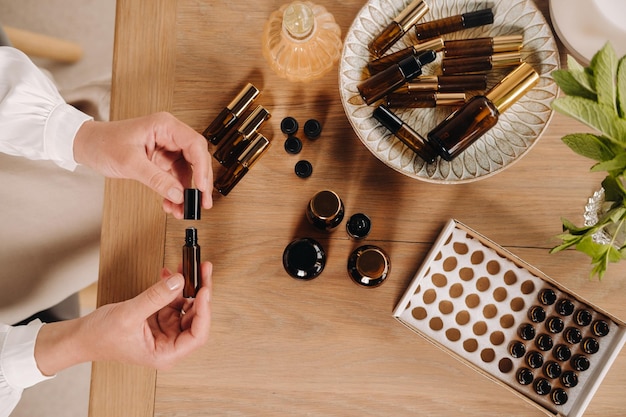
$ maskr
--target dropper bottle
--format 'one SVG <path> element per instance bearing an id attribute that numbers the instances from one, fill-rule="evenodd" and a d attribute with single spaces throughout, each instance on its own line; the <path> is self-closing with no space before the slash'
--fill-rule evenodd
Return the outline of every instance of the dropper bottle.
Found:
<path id="1" fill-rule="evenodd" d="M 188 298 L 195 298 L 197 291 L 201 284 L 201 264 L 200 247 L 198 244 L 197 228 L 191 227 L 186 229 L 185 234 L 185 243 L 182 249 L 182 266 L 185 283 L 183 290 L 183 297 Z"/>

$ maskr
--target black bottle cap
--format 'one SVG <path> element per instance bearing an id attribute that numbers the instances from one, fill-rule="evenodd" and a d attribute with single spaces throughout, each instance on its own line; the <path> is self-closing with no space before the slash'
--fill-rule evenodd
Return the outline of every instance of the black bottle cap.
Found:
<path id="1" fill-rule="evenodd" d="M 555 291 L 551 289 L 547 288 L 542 290 L 539 294 L 538 298 L 540 302 L 544 305 L 551 305 L 555 303 L 557 298 Z"/>
<path id="2" fill-rule="evenodd" d="M 283 255 L 283 266 L 287 273 L 294 278 L 303 280 L 307 280 L 315 278 L 322 272 L 325 266 L 326 258 L 325 251 L 319 243 L 313 239 L 309 238 L 302 238 L 292 241 L 285 249 Z"/>
<path id="3" fill-rule="evenodd" d="M 569 348 L 566 345 L 560 344 L 553 349 L 553 354 L 556 359 L 560 361 L 565 361 L 569 360 L 571 356 L 571 352 Z"/>
<path id="4" fill-rule="evenodd" d="M 419 75 L 421 75 L 423 66 L 434 61 L 436 58 L 436 53 L 432 50 L 428 50 L 418 55 L 411 55 L 408 57 L 401 60 L 398 65 L 402 73 L 407 80 L 411 79 Z"/>
<path id="5" fill-rule="evenodd" d="M 491 8 L 462 14 L 464 28 L 470 28 L 494 23 L 494 16 Z"/>
<path id="6" fill-rule="evenodd" d="M 597 336 L 602 337 L 606 336 L 609 332 L 610 330 L 609 325 L 606 321 L 602 320 L 598 320 L 594 322 L 592 326 L 592 330 L 593 334 Z"/>
<path id="7" fill-rule="evenodd" d="M 526 350 L 525 346 L 522 342 L 518 341 L 513 341 L 509 346 L 509 352 L 511 356 L 515 358 L 519 358 L 523 357 L 526 352 Z"/>
<path id="8" fill-rule="evenodd" d="M 371 229 L 371 221 L 368 216 L 362 213 L 356 213 L 350 217 L 346 225 L 347 232 L 349 236 L 355 239 L 362 239 L 366 237 L 369 233 Z"/>
<path id="9" fill-rule="evenodd" d="M 534 378 L 533 375 L 532 371 L 527 368 L 520 368 L 516 375 L 518 382 L 522 385 L 527 385 L 531 384 Z"/>
<path id="10" fill-rule="evenodd" d="M 304 132 L 306 136 L 310 139 L 316 139 L 321 135 L 322 129 L 321 123 L 318 120 L 314 119 L 310 119 L 305 122 L 304 128 Z"/>
<path id="11" fill-rule="evenodd" d="M 281 130 L 284 134 L 291 135 L 297 132 L 299 127 L 299 125 L 296 119 L 292 117 L 289 116 L 284 118 L 281 122 Z"/>
<path id="12" fill-rule="evenodd" d="M 193 188 L 189 188 L 184 190 L 184 219 L 189 220 L 201 220 L 201 210 L 202 194 L 200 190 Z"/>
<path id="13" fill-rule="evenodd" d="M 591 312 L 585 309 L 581 309 L 576 312 L 574 316 L 575 321 L 577 325 L 582 326 L 587 326 L 591 323 L 592 319 L 592 315 Z"/>
<path id="14" fill-rule="evenodd" d="M 301 160 L 296 163 L 295 168 L 295 173 L 298 177 L 303 178 L 305 178 L 310 177 L 313 171 L 313 168 L 310 162 L 306 160 Z"/>
<path id="15" fill-rule="evenodd" d="M 564 324 L 563 320 L 558 317 L 550 317 L 546 322 L 546 329 L 551 333 L 560 333 L 564 328 Z"/>
<path id="16" fill-rule="evenodd" d="M 290 136 L 285 140 L 284 144 L 284 147 L 285 151 L 291 154 L 299 154 L 302 149 L 302 143 L 300 139 L 294 136 Z"/>
<path id="17" fill-rule="evenodd" d="M 584 371 L 588 370 L 590 366 L 590 362 L 588 358 L 586 356 L 582 355 L 578 354 L 580 355 L 575 355 L 571 360 L 571 364 L 573 369 L 577 371 Z"/>
<path id="18" fill-rule="evenodd" d="M 530 324 L 526 323 L 521 325 L 520 326 L 518 330 L 518 335 L 524 340 L 532 340 L 535 336 L 535 331 L 534 327 Z"/>
<path id="19" fill-rule="evenodd" d="M 562 369 L 560 365 L 555 361 L 548 361 L 544 366 L 544 372 L 545 374 L 548 378 L 553 379 L 557 378 L 561 375 Z"/>
<path id="20" fill-rule="evenodd" d="M 543 333 L 539 335 L 538 335 L 536 339 L 535 338 L 535 343 L 538 349 L 542 351 L 548 351 L 552 349 L 553 345 L 553 341 L 551 337 L 547 334 Z"/>
<path id="21" fill-rule="evenodd" d="M 542 367 L 543 363 L 543 355 L 540 353 L 536 351 L 530 351 L 526 356 L 526 362 L 528 366 L 534 369 Z"/>
<path id="22" fill-rule="evenodd" d="M 558 389 L 553 390 L 551 394 L 551 398 L 554 404 L 557 405 L 562 405 L 566 403 L 568 399 L 568 395 L 566 391 L 565 390 L 561 388 L 556 388 Z"/>
<path id="23" fill-rule="evenodd" d="M 578 329 L 574 327 L 570 327 L 566 329 L 564 334 L 565 340 L 571 344 L 575 344 L 579 343 L 582 339 L 582 334 L 579 329 Z"/>
<path id="24" fill-rule="evenodd" d="M 592 337 L 588 337 L 583 340 L 581 344 L 582 349 L 585 353 L 590 354 L 594 354 L 598 352 L 600 346 L 598 341 L 594 338 Z"/>
<path id="25" fill-rule="evenodd" d="M 567 316 L 571 315 L 574 311 L 575 307 L 574 303 L 567 299 L 562 299 L 557 303 L 556 310 L 560 315 Z"/>
<path id="26" fill-rule="evenodd" d="M 544 321 L 546 317 L 546 315 L 545 311 L 542 307 L 538 306 L 533 306 L 528 312 L 528 316 L 531 321 L 535 323 L 539 323 Z"/>
<path id="27" fill-rule="evenodd" d="M 539 378 L 537 379 L 536 379 L 533 385 L 536 393 L 540 395 L 546 395 L 550 392 L 552 387 L 550 383 L 547 379 L 543 378 Z"/>
<path id="28" fill-rule="evenodd" d="M 568 388 L 572 388 L 576 386 L 578 383 L 578 376 L 575 372 L 571 371 L 565 371 L 561 376 L 561 382 L 564 386 Z"/>

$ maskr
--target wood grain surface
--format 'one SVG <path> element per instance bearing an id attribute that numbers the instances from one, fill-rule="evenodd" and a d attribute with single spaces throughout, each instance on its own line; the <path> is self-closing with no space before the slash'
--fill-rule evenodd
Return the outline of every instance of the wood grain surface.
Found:
<path id="1" fill-rule="evenodd" d="M 118 119 L 166 109 L 201 132 L 247 81 L 263 90 L 258 102 L 271 111 L 272 117 L 261 130 L 272 142 L 271 148 L 227 198 L 214 193 L 215 205 L 197 221 L 176 220 L 160 213 L 160 199 L 138 184 L 122 181 L 107 181 L 99 294 L 100 304 L 128 298 L 154 282 L 162 264 L 175 269 L 180 262 L 185 227 L 198 227 L 203 259 L 214 262 L 213 317 L 210 342 L 170 371 L 158 372 L 108 363 L 94 364 L 90 416 L 343 416 L 540 416 L 542 412 L 406 329 L 391 317 L 393 309 L 447 220 L 454 217 L 502 245 L 577 294 L 624 320 L 625 265 L 612 266 L 603 281 L 588 280 L 589 259 L 573 250 L 552 256 L 548 252 L 560 230 L 561 215 L 579 223 L 586 199 L 597 188 L 602 176 L 589 174 L 589 162 L 571 152 L 559 139 L 566 133 L 586 130 L 583 126 L 556 114 L 538 144 L 517 163 L 492 178 L 461 185 L 437 185 L 410 179 L 385 166 L 363 146 L 351 128 L 340 103 L 336 69 L 312 84 L 291 83 L 276 76 L 266 65 L 259 46 L 263 23 L 283 2 L 264 0 L 251 3 L 212 0 L 155 1 L 118 0 L 112 117 Z M 365 242 L 350 241 L 343 227 L 331 233 L 315 232 L 303 216 L 308 200 L 320 189 L 333 189 L 344 201 L 347 216 L 362 211 L 372 218 L 373 230 Z M 315 237 L 325 248 L 329 259 L 323 274 L 305 283 L 289 278 L 281 264 L 283 248 L 295 237 Z M 378 289 L 359 288 L 348 277 L 345 266 L 350 252 L 362 243 L 378 245 L 391 256 L 391 277 Z M 587 410 L 586 416 L 622 416 L 626 403 L 622 392 L 626 382 L 626 355 L 621 352 Z M 302 126 L 309 117 L 321 120 L 324 131 L 316 142 L 303 138 L 303 152 L 296 156 L 284 152 L 280 121 L 286 116 L 294 116 Z M 364 0 L 318 1 L 332 12 L 345 34 Z M 294 164 L 301 158 L 313 163 L 313 175 L 304 181 L 293 174 Z M 548 0 L 535 1 L 548 19 Z M 215 162 L 215 174 L 222 172 Z"/>

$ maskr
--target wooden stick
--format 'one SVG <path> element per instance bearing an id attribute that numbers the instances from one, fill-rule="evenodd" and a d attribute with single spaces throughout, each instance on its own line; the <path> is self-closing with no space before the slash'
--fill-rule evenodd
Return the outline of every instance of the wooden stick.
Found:
<path id="1" fill-rule="evenodd" d="M 82 58 L 83 52 L 82 48 L 79 44 L 61 39 L 28 31 L 7 26 L 3 27 L 9 39 L 14 47 L 21 50 L 28 55 L 37 57 L 50 59 L 65 63 L 74 63 L 78 61 Z"/>

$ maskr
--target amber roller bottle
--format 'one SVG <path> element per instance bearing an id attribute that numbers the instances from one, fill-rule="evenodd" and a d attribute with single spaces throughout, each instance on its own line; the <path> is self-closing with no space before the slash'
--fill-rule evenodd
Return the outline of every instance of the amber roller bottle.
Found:
<path id="1" fill-rule="evenodd" d="M 422 0 L 415 0 L 410 4 L 397 16 L 389 24 L 375 39 L 371 41 L 368 47 L 370 52 L 376 57 L 380 57 L 392 46 L 420 19 L 428 12 L 429 8 L 427 4 Z"/>
<path id="2" fill-rule="evenodd" d="M 197 229 L 192 227 L 186 229 L 185 238 L 185 243 L 182 249 L 182 262 L 183 274 L 185 281 L 183 292 L 183 297 L 188 298 L 194 298 L 201 284 L 201 262 L 200 247 L 197 242 Z"/>
<path id="3" fill-rule="evenodd" d="M 484 95 L 475 96 L 464 105 L 445 119 L 441 123 L 428 133 L 427 137 L 430 143 L 446 161 L 452 160 L 494 126 L 495 126 L 501 113 L 510 107 L 538 82 L 539 76 L 529 64 L 523 62 Z"/>
<path id="4" fill-rule="evenodd" d="M 213 145 L 217 145 L 223 138 L 235 125 L 240 119 L 242 115 L 260 93 L 256 87 L 248 83 L 230 103 L 225 107 L 205 130 L 202 135 Z"/>

